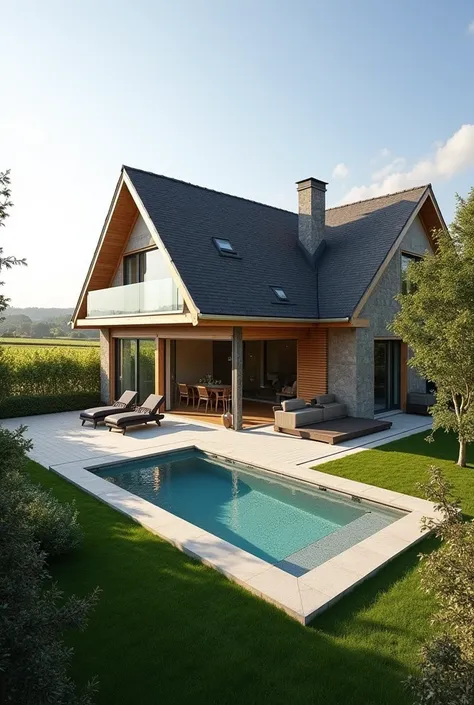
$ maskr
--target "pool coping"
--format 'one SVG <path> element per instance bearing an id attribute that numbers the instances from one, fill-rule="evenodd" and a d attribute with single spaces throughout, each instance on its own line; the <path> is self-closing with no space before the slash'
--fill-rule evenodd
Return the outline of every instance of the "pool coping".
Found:
<path id="1" fill-rule="evenodd" d="M 440 518 L 434 504 L 422 499 L 299 466 L 281 468 L 274 463 L 253 465 L 258 469 L 284 479 L 293 479 L 323 489 L 406 512 L 400 519 L 299 577 L 294 576 L 175 515 L 121 488 L 94 474 L 92 470 L 139 458 L 155 457 L 172 451 L 196 449 L 214 457 L 251 466 L 248 460 L 240 459 L 236 453 L 225 455 L 207 447 L 205 443 L 175 443 L 157 452 L 146 450 L 112 454 L 103 462 L 98 458 L 49 466 L 51 470 L 111 507 L 127 516 L 192 557 L 217 570 L 233 581 L 280 608 L 296 620 L 305 625 L 343 596 L 383 567 L 397 556 L 424 538 L 428 531 L 420 526 L 422 517 Z"/>

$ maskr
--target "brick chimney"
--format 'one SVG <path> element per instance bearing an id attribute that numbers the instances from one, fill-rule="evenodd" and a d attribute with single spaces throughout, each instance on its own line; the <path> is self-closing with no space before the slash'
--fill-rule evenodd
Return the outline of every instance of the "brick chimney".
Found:
<path id="1" fill-rule="evenodd" d="M 314 178 L 310 178 L 297 182 L 298 200 L 298 240 L 311 264 L 315 265 L 325 246 L 325 196 L 327 183 Z"/>

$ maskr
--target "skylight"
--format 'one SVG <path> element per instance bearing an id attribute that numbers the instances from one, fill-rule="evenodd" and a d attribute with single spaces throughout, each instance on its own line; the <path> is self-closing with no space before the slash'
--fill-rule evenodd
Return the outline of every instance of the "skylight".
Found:
<path id="1" fill-rule="evenodd" d="M 227 255 L 235 255 L 237 254 L 229 240 L 220 238 L 213 238 L 213 241 L 220 254 Z"/>
<path id="2" fill-rule="evenodd" d="M 271 286 L 271 288 L 279 301 L 283 302 L 287 302 L 288 298 L 285 292 L 281 287 L 275 286 Z"/>

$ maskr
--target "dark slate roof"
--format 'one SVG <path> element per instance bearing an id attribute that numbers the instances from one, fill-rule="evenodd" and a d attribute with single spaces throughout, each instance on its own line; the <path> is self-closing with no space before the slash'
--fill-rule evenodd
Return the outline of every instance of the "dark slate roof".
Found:
<path id="1" fill-rule="evenodd" d="M 326 248 L 317 271 L 312 268 L 297 245 L 298 216 L 294 213 L 129 167 L 124 167 L 156 228 L 194 302 L 202 314 L 288 318 L 345 318 L 350 316 L 425 190 L 424 187 L 332 209 L 326 211 Z M 240 257 L 234 258 L 220 256 L 211 238 L 225 238 L 231 242 Z M 271 286 L 283 287 L 290 303 L 278 303 Z"/>
<path id="2" fill-rule="evenodd" d="M 326 210 L 326 248 L 320 266 L 319 288 L 320 318 L 351 316 L 353 312 L 427 188 L 427 185 Z"/>

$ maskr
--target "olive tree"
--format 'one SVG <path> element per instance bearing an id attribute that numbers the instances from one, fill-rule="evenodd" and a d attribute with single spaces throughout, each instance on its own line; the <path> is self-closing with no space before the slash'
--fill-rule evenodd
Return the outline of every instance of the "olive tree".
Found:
<path id="1" fill-rule="evenodd" d="M 459 441 L 458 466 L 466 466 L 466 445 L 474 439 L 474 188 L 465 199 L 457 197 L 457 209 L 450 232 L 445 229 L 433 233 L 435 251 L 427 254 L 422 260 L 411 262 L 405 274 L 407 281 L 406 292 L 396 297 L 401 307 L 390 328 L 408 344 L 414 354 L 407 363 L 436 385 L 436 404 L 429 410 L 433 417 L 433 431 L 439 428 L 456 433 Z"/>

